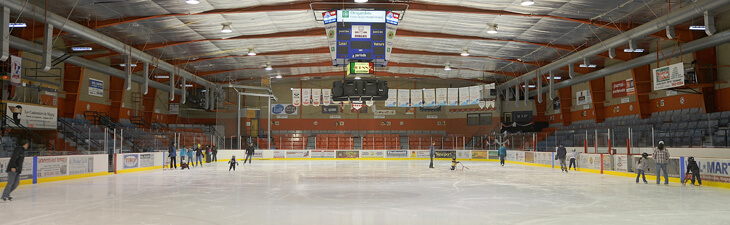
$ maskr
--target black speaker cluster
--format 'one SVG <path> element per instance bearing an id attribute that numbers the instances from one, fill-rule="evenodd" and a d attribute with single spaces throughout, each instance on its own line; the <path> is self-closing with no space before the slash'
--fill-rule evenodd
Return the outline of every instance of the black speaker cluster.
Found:
<path id="1" fill-rule="evenodd" d="M 332 101 L 354 101 L 383 100 L 387 100 L 388 96 L 388 90 L 387 81 L 372 79 L 344 79 L 346 80 L 333 82 L 332 95 Z"/>

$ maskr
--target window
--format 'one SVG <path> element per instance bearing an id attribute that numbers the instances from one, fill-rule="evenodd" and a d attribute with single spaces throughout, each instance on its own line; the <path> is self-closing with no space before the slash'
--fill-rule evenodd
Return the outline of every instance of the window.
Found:
<path id="1" fill-rule="evenodd" d="M 478 113 L 476 114 L 467 114 L 467 125 L 470 126 L 491 125 L 492 125 L 492 113 Z"/>

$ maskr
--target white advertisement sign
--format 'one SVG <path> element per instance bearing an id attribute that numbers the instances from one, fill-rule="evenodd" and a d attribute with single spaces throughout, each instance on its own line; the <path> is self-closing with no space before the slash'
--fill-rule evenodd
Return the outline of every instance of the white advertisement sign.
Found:
<path id="1" fill-rule="evenodd" d="M 428 150 L 410 150 L 410 157 L 413 158 L 430 158 L 430 151 Z"/>
<path id="2" fill-rule="evenodd" d="M 69 167 L 68 171 L 69 175 L 83 174 L 88 173 L 93 173 L 94 171 L 94 165 L 93 156 L 70 156 L 69 159 Z"/>
<path id="3" fill-rule="evenodd" d="M 457 88 L 448 88 L 448 106 L 458 106 L 459 104 L 459 89 Z"/>
<path id="4" fill-rule="evenodd" d="M 154 154 L 148 153 L 146 154 L 140 154 L 139 157 L 139 163 L 140 167 L 150 167 L 154 166 Z"/>
<path id="5" fill-rule="evenodd" d="M 312 89 L 312 105 L 315 106 L 319 106 L 321 102 L 321 93 L 322 89 Z"/>
<path id="6" fill-rule="evenodd" d="M 581 168 L 600 170 L 601 168 L 601 158 L 599 154 L 581 154 L 579 155 L 578 166 Z"/>
<path id="7" fill-rule="evenodd" d="M 57 108 L 16 103 L 12 102 L 7 103 L 6 115 L 12 117 L 13 121 L 7 123 L 11 127 L 17 127 L 16 123 L 28 128 L 54 129 L 54 130 L 58 128 L 57 123 Z"/>
<path id="8" fill-rule="evenodd" d="M 103 97 L 104 83 L 102 80 L 92 79 L 94 78 L 89 78 L 89 87 L 88 94 L 91 96 Z"/>
<path id="9" fill-rule="evenodd" d="M 461 87 L 463 88 L 459 88 L 459 101 L 460 105 L 468 105 L 471 100 L 470 101 L 469 87 Z"/>
<path id="10" fill-rule="evenodd" d="M 398 107 L 410 107 L 410 90 L 406 89 L 398 89 Z"/>
<path id="11" fill-rule="evenodd" d="M 658 68 L 653 70 L 652 77 L 654 90 L 660 90 L 677 87 L 684 86 L 684 70 L 683 63 L 679 63 L 675 64 L 664 67 Z"/>
<path id="12" fill-rule="evenodd" d="M 590 91 L 588 90 L 582 90 L 584 91 L 580 91 L 576 92 L 576 104 L 579 105 L 583 105 L 587 104 L 591 102 Z"/>
<path id="13" fill-rule="evenodd" d="M 20 178 L 22 180 L 28 179 L 32 179 L 33 175 L 33 157 L 25 157 L 23 164 L 23 170 L 21 171 Z M 0 158 L 0 182 L 7 182 L 8 177 L 6 176 L 9 175 L 5 172 L 9 163 L 10 158 Z"/>
<path id="14" fill-rule="evenodd" d="M 351 38 L 356 39 L 360 38 L 363 39 L 370 39 L 371 37 L 371 26 L 369 25 L 352 25 L 351 36 Z"/>
<path id="15" fill-rule="evenodd" d="M 286 158 L 309 158 L 309 151 L 307 150 L 290 150 L 286 151 Z"/>
<path id="16" fill-rule="evenodd" d="M 534 162 L 539 164 L 543 164 L 550 165 L 553 163 L 554 157 L 553 159 L 553 154 L 550 152 L 534 152 Z"/>
<path id="17" fill-rule="evenodd" d="M 64 156 L 60 157 L 39 157 L 37 166 L 37 174 L 39 178 L 61 176 L 68 175 L 68 158 Z"/>
<path id="18" fill-rule="evenodd" d="M 335 151 L 333 150 L 312 150 L 311 153 L 311 158 L 335 158 Z"/>
<path id="19" fill-rule="evenodd" d="M 294 106 L 299 107 L 301 104 L 301 89 L 294 88 L 293 90 L 292 88 L 292 93 L 293 103 L 292 103 Z"/>
<path id="20" fill-rule="evenodd" d="M 311 89 L 302 89 L 302 105 L 307 106 L 309 106 L 311 103 Z"/>
<path id="21" fill-rule="evenodd" d="M 411 90 L 411 106 L 414 107 L 419 107 L 423 106 L 423 102 L 422 93 L 423 93 L 421 89 L 415 89 Z"/>
<path id="22" fill-rule="evenodd" d="M 337 38 L 336 34 L 337 30 L 336 17 L 336 11 L 329 11 L 323 13 L 323 18 L 325 26 L 327 37 L 328 45 L 330 48 L 331 58 L 334 59 L 336 58 L 336 44 Z"/>
<path id="23" fill-rule="evenodd" d="M 428 107 L 431 107 L 436 106 L 436 98 L 435 89 L 425 89 L 424 91 L 423 89 L 423 94 L 424 98 L 423 99 L 425 103 L 424 105 Z"/>
<path id="24" fill-rule="evenodd" d="M 388 92 L 388 97 L 386 101 L 385 102 L 385 106 L 388 107 L 396 107 L 397 105 L 397 97 L 398 89 L 389 89 Z"/>
<path id="25" fill-rule="evenodd" d="M 385 156 L 385 151 L 379 150 L 362 150 L 360 153 L 360 158 L 384 158 Z"/>
<path id="26" fill-rule="evenodd" d="M 330 105 L 332 103 L 331 98 L 331 89 L 322 89 L 322 104 L 325 105 Z"/>
<path id="27" fill-rule="evenodd" d="M 169 113 L 173 115 L 178 115 L 179 113 L 179 103 L 169 103 Z"/>
<path id="28" fill-rule="evenodd" d="M 481 84 L 480 86 L 475 86 L 469 87 L 469 100 L 470 100 L 468 104 L 470 105 L 474 105 L 478 104 L 479 99 L 480 99 L 482 88 Z"/>
<path id="29" fill-rule="evenodd" d="M 441 106 L 449 105 L 448 104 L 449 100 L 448 99 L 448 89 L 446 88 L 437 88 L 436 91 L 436 105 Z"/>
<path id="30" fill-rule="evenodd" d="M 367 11 L 345 10 L 337 10 L 337 22 L 350 22 L 381 23 L 385 23 L 386 13 L 385 11 Z"/>
<path id="31" fill-rule="evenodd" d="M 629 167 L 628 163 L 628 159 L 626 155 L 614 155 L 614 159 L 615 171 L 628 172 L 628 167 Z"/>

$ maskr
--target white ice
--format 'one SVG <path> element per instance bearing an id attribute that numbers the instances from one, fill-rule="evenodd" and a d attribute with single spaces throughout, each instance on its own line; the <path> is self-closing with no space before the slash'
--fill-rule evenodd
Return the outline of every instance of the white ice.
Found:
<path id="1" fill-rule="evenodd" d="M 681 186 L 677 183 L 658 186 L 650 179 L 648 184 L 636 184 L 633 178 L 572 171 L 566 174 L 557 169 L 511 164 L 501 167 L 495 162 L 464 162 L 470 169 L 462 171 L 449 171 L 449 161 L 436 161 L 436 169 L 428 169 L 428 161 L 255 161 L 230 172 L 226 163 L 208 164 L 188 170 L 157 170 L 20 186 L 13 194 L 14 201 L 0 203 L 0 224 L 193 224 L 197 225 L 216 224 L 399 224 L 436 225 L 455 224 L 730 224 L 730 190 L 712 187 Z"/>

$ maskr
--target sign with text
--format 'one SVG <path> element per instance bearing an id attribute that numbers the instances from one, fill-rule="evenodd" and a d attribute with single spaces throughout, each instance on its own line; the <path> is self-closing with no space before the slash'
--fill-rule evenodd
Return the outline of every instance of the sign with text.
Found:
<path id="1" fill-rule="evenodd" d="M 675 64 L 664 67 L 658 68 L 653 70 L 653 84 L 654 90 L 660 90 L 684 86 L 684 70 L 683 63 L 679 63 Z"/>
<path id="2" fill-rule="evenodd" d="M 625 79 L 620 81 L 614 82 L 612 84 L 612 98 L 619 98 L 624 97 L 627 95 L 626 90 L 627 87 Z"/>
<path id="3" fill-rule="evenodd" d="M 321 113 L 326 114 L 337 114 L 339 111 L 339 106 L 335 105 L 331 105 L 333 106 L 322 106 L 322 110 Z"/>
<path id="4" fill-rule="evenodd" d="M 13 121 L 8 123 L 8 126 L 13 127 L 23 126 L 29 128 L 54 129 L 54 130 L 58 128 L 57 121 L 58 121 L 57 114 L 57 108 L 53 107 L 48 107 L 17 103 L 11 102 L 7 102 L 6 115 L 12 117 Z"/>
<path id="5" fill-rule="evenodd" d="M 297 107 L 293 106 L 295 105 L 285 104 L 276 104 L 274 105 L 273 105 L 271 110 L 272 114 L 279 115 L 293 115 L 297 114 Z"/>
<path id="6" fill-rule="evenodd" d="M 354 74 L 373 74 L 374 72 L 374 64 L 371 62 L 352 62 L 349 64 L 349 68 L 347 71 L 347 75 Z"/>
<path id="7" fill-rule="evenodd" d="M 89 78 L 89 83 L 88 94 L 91 96 L 103 97 L 104 83 L 102 80 L 92 79 L 94 78 Z"/>
<path id="8" fill-rule="evenodd" d="M 386 11 L 367 11 L 345 10 L 337 10 L 336 14 L 337 18 L 337 22 L 359 22 L 380 23 L 384 23 L 386 20 Z"/>
<path id="9" fill-rule="evenodd" d="M 528 123 L 533 121 L 533 115 L 532 111 L 516 111 L 512 113 L 513 119 L 514 122 L 523 123 Z"/>

